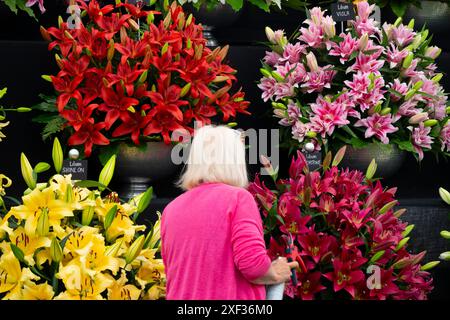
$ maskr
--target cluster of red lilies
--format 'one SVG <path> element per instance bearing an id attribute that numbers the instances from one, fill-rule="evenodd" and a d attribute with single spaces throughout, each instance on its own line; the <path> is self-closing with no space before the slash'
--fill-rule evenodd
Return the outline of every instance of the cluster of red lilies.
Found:
<path id="1" fill-rule="evenodd" d="M 228 47 L 212 49 L 206 48 L 201 26 L 196 24 L 194 18 L 185 14 L 180 6 L 172 5 L 166 16 L 160 18 L 160 12 L 143 10 L 135 5 L 124 3 L 113 5 L 100 6 L 96 0 L 88 2 L 78 1 L 83 12 L 84 20 L 77 29 L 70 29 L 67 23 L 60 21 L 59 26 L 41 30 L 44 37 L 50 42 L 48 50 L 59 50 L 56 60 L 60 70 L 56 76 L 50 76 L 57 94 L 57 107 L 61 116 L 67 120 L 67 127 L 72 129 L 69 145 L 84 145 L 85 156 L 89 156 L 94 145 L 108 145 L 111 138 L 128 137 L 138 145 L 142 136 L 161 136 L 167 144 L 171 141 L 170 134 L 176 130 L 186 130 L 192 134 L 195 120 L 204 124 L 210 124 L 213 117 L 221 117 L 220 121 L 227 122 L 238 113 L 245 113 L 250 102 L 244 101 L 244 92 L 229 93 L 235 81 L 235 70 L 223 62 L 227 52 Z"/>
<path id="2" fill-rule="evenodd" d="M 394 211 L 396 188 L 383 189 L 381 183 L 368 180 L 362 173 L 324 164 L 321 171 L 308 172 L 305 157 L 299 151 L 297 157 L 292 160 L 289 179 L 277 181 L 277 192 L 271 191 L 258 177 L 249 189 L 255 195 L 263 214 L 266 232 L 270 237 L 268 252 L 272 257 L 285 256 L 285 242 L 281 239 L 290 233 L 294 238 L 295 248 L 304 262 L 307 271 L 297 272 L 298 284 L 294 287 L 292 283 L 287 286 L 286 295 L 303 299 L 318 299 L 332 296 L 336 297 L 336 292 L 344 297 L 355 299 L 425 299 L 432 288 L 432 279 L 430 275 L 420 263 L 426 253 L 410 254 L 406 248 L 407 236 L 412 228 L 398 218 L 405 210 Z"/>

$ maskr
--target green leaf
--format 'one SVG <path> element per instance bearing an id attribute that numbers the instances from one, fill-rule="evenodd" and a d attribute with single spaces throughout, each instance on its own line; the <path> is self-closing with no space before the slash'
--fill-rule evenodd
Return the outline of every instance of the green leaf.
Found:
<path id="1" fill-rule="evenodd" d="M 44 162 L 40 162 L 35 166 L 34 170 L 37 174 L 40 173 L 44 172 L 50 169 L 51 167 L 48 163 Z"/>
<path id="2" fill-rule="evenodd" d="M 109 145 L 105 146 L 100 149 L 99 156 L 100 164 L 101 162 L 102 166 L 105 166 L 107 162 L 113 155 L 117 155 L 119 146 L 117 143 L 112 143 Z"/>
<path id="3" fill-rule="evenodd" d="M 354 138 L 357 138 L 357 135 L 352 131 L 348 125 L 346 125 L 341 128 L 351 136 Z"/>
<path id="4" fill-rule="evenodd" d="M 407 1 L 400 1 L 396 0 L 398 1 L 390 1 L 390 6 L 393 12 L 399 17 L 403 17 L 408 7 L 409 2 Z"/>
<path id="5" fill-rule="evenodd" d="M 18 9 L 16 4 L 16 0 L 3 0 L 4 3 L 8 6 L 10 10 L 16 14 L 18 13 Z"/>
<path id="6" fill-rule="evenodd" d="M 249 2 L 261 9 L 267 12 L 270 12 L 269 7 L 270 6 L 266 1 L 262 0 L 249 0 Z"/>
<path id="7" fill-rule="evenodd" d="M 67 121 L 63 118 L 61 117 L 57 117 L 55 118 L 49 122 L 47 124 L 44 128 L 41 134 L 44 141 L 45 140 L 46 140 L 53 135 L 63 130 L 64 129 L 64 125 Z"/>
<path id="8" fill-rule="evenodd" d="M 73 184 L 76 186 L 82 188 L 107 188 L 106 186 L 96 181 L 90 180 L 81 180 L 83 181 L 78 181 Z"/>
<path id="9" fill-rule="evenodd" d="M 243 0 L 227 0 L 226 2 L 232 7 L 234 11 L 238 11 L 242 8 L 243 4 Z"/>
<path id="10" fill-rule="evenodd" d="M 411 142 L 412 141 L 406 140 L 408 141 L 402 141 L 394 140 L 393 142 L 397 144 L 400 149 L 403 150 L 414 153 L 415 151 Z"/>

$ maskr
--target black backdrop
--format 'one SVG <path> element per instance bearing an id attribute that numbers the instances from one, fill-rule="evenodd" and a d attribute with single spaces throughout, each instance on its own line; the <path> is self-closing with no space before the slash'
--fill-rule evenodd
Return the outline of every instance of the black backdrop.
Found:
<path id="1" fill-rule="evenodd" d="M 38 23 L 23 13 L 13 14 L 0 2 L 0 88 L 8 87 L 8 93 L 1 102 L 5 106 L 29 106 L 39 102 L 39 93 L 51 93 L 52 89 L 50 84 L 41 79 L 41 74 L 53 74 L 57 70 L 53 55 L 47 51 L 47 43 L 41 40 Z M 242 11 L 236 22 L 230 27 L 216 29 L 215 34 L 221 44 L 230 44 L 229 63 L 238 70 L 238 78 L 248 98 L 252 103 L 250 109 L 252 116 L 241 116 L 237 119 L 241 128 L 271 128 L 277 124 L 270 116 L 270 106 L 262 102 L 256 83 L 260 76 L 259 72 L 260 60 L 264 55 L 265 48 L 258 43 L 265 40 L 264 27 L 269 24 L 273 29 L 282 28 L 289 34 L 294 31 L 305 17 L 301 12 L 289 11 L 288 15 L 281 13 L 267 14 L 247 5 Z M 444 161 L 437 162 L 432 156 L 426 157 L 422 163 L 418 164 L 411 154 L 405 164 L 393 178 L 384 181 L 385 185 L 398 187 L 398 196 L 401 204 L 409 209 L 408 219 L 419 228 L 423 225 L 434 227 L 430 229 L 420 229 L 415 232 L 413 244 L 417 249 L 429 249 L 429 260 L 435 260 L 447 243 L 438 236 L 439 229 L 450 228 L 446 215 L 448 210 L 439 199 L 437 191 L 440 186 L 450 189 L 449 164 Z M 0 171 L 11 177 L 15 182 L 9 193 L 18 197 L 25 188 L 20 175 L 19 152 L 25 152 L 33 164 L 39 161 L 51 162 L 51 142 L 43 142 L 40 137 L 40 126 L 29 121 L 33 114 L 10 114 L 11 125 L 3 130 L 8 137 L 0 145 Z M 446 75 L 442 81 L 447 92 L 450 88 L 450 45 L 448 41 L 448 29 L 437 28 L 431 31 L 435 34 L 434 43 L 444 49 L 439 61 L 439 67 Z M 450 298 L 450 272 L 448 264 L 435 269 L 436 289 L 433 296 L 440 298 Z M 173 181 L 163 181 L 154 186 L 160 198 L 153 201 L 151 209 L 162 209 L 167 202 L 180 192 L 173 187 Z M 57 15 L 66 17 L 64 1 L 46 2 L 47 13 L 40 18 L 40 23 L 46 27 L 57 24 Z M 96 179 L 99 171 L 99 163 L 95 157 L 90 157 L 90 178 Z M 287 154 L 281 154 L 281 176 L 286 172 L 289 161 Z M 383 12 L 382 19 L 393 20 L 392 14 Z M 255 172 L 257 167 L 253 166 L 251 171 Z"/>

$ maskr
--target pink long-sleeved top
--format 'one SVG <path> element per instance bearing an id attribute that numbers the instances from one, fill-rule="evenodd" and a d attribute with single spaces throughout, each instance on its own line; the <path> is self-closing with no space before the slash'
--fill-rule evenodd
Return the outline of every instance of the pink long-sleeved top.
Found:
<path id="1" fill-rule="evenodd" d="M 265 299 L 265 286 L 253 284 L 249 281 L 262 277 L 269 269 L 271 262 L 267 254 L 263 237 L 262 221 L 256 204 L 251 194 L 244 189 L 220 183 L 204 183 L 186 192 L 171 202 L 165 209 L 162 216 L 161 233 L 162 257 L 165 265 L 167 278 L 167 291 L 166 298 L 173 300 L 260 300 Z"/>

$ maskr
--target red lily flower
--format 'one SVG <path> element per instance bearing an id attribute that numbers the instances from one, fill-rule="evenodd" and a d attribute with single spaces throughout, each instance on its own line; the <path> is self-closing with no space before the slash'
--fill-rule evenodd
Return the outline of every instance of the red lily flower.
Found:
<path id="1" fill-rule="evenodd" d="M 98 26 L 105 31 L 105 37 L 108 41 L 118 32 L 119 32 L 121 27 L 124 26 L 128 26 L 127 22 L 131 17 L 132 16 L 128 14 L 124 14 L 120 16 L 120 17 L 114 14 L 109 16 L 103 15 L 99 15 L 95 20 Z"/>
<path id="2" fill-rule="evenodd" d="M 110 142 L 100 131 L 105 128 L 105 123 L 98 123 L 94 125 L 90 123 L 86 123 L 68 139 L 68 145 L 80 145 L 84 144 L 84 151 L 87 158 L 91 155 L 93 145 L 108 145 Z"/>
<path id="3" fill-rule="evenodd" d="M 139 77 L 145 70 L 143 69 L 139 69 L 135 65 L 132 70 L 131 66 L 127 63 L 120 63 L 115 74 L 110 74 L 105 77 L 109 83 L 109 87 L 110 87 L 120 82 L 125 88 L 128 96 L 133 96 L 134 92 L 134 88 L 135 82 Z"/>
<path id="4" fill-rule="evenodd" d="M 331 247 L 336 243 L 336 239 L 332 236 L 328 236 L 322 233 L 317 233 L 313 230 L 310 229 L 308 233 L 298 236 L 297 239 L 300 245 L 302 250 L 299 254 L 303 256 L 308 256 L 312 258 L 317 265 L 323 256 L 329 252 Z"/>
<path id="5" fill-rule="evenodd" d="M 313 300 L 316 293 L 320 292 L 326 289 L 326 287 L 322 285 L 320 280 L 322 275 L 321 272 L 311 272 L 313 273 L 300 274 L 299 281 L 299 285 L 297 288 L 297 292 L 300 297 L 304 300 Z"/>
<path id="6" fill-rule="evenodd" d="M 120 86 L 116 86 L 117 91 L 110 88 L 102 88 L 101 96 L 104 102 L 98 109 L 107 113 L 105 119 L 106 129 L 109 130 L 119 117 L 122 112 L 126 112 L 129 107 L 139 105 L 139 100 L 125 96 L 123 90 Z"/>
<path id="7" fill-rule="evenodd" d="M 310 231 L 307 227 L 307 223 L 311 220 L 311 217 L 307 215 L 306 216 L 302 216 L 299 206 L 299 202 L 297 198 L 292 196 L 288 194 L 284 194 L 280 199 L 278 205 L 278 214 L 283 218 L 284 222 L 280 227 L 280 231 L 286 234 L 290 233 L 293 235 L 297 235 L 306 233 Z"/>
<path id="8" fill-rule="evenodd" d="M 362 226 L 366 224 L 366 220 L 367 220 L 372 209 L 371 208 L 367 208 L 361 209 L 358 203 L 359 202 L 354 202 L 351 210 L 344 210 L 343 209 L 342 214 L 349 223 L 357 230 L 359 230 Z"/>
<path id="9" fill-rule="evenodd" d="M 71 38 L 67 37 L 67 33 L 71 34 L 71 30 L 67 28 L 67 24 L 66 23 L 62 23 L 60 28 L 51 27 L 47 31 L 52 37 L 57 39 L 49 43 L 48 50 L 52 50 L 58 47 L 63 57 L 67 57 L 69 53 L 73 47 L 74 40 Z"/>
<path id="10" fill-rule="evenodd" d="M 62 66 L 61 70 L 58 74 L 59 77 L 63 77 L 67 76 L 72 77 L 83 77 L 86 70 L 88 70 L 90 59 L 88 56 L 84 56 L 78 59 L 74 58 L 71 54 L 70 56 L 69 54 L 68 59 L 61 60 L 61 64 Z"/>
<path id="11" fill-rule="evenodd" d="M 127 135 L 131 133 L 132 140 L 136 145 L 140 145 L 139 139 L 141 132 L 148 124 L 150 120 L 150 116 L 144 116 L 138 112 L 130 113 L 132 112 L 123 112 L 120 116 L 122 123 L 116 128 L 112 134 L 113 137 L 117 137 Z"/>
<path id="12" fill-rule="evenodd" d="M 170 85 L 170 77 L 166 77 L 165 79 L 158 79 L 157 84 L 158 92 L 150 92 L 149 96 L 152 101 L 156 106 L 154 108 L 164 110 L 171 113 L 179 122 L 183 121 L 183 113 L 180 109 L 181 106 L 190 104 L 189 102 L 184 100 L 180 100 L 180 96 L 181 88 L 176 85 Z"/>
<path id="13" fill-rule="evenodd" d="M 78 107 L 76 110 L 63 110 L 60 115 L 67 120 L 69 125 L 73 127 L 75 131 L 79 131 L 82 126 L 90 124 L 94 124 L 94 120 L 91 116 L 93 112 L 98 106 L 97 104 L 87 104 L 90 102 L 86 101 L 76 100 Z"/>
<path id="14" fill-rule="evenodd" d="M 393 274 L 394 270 L 392 268 L 387 270 L 383 269 L 380 269 L 380 279 L 379 287 L 375 287 L 374 289 L 369 290 L 369 297 L 378 299 L 379 300 L 386 300 L 387 297 L 397 294 L 399 290 L 398 286 L 395 284 L 396 278 Z"/>
<path id="15" fill-rule="evenodd" d="M 144 129 L 144 135 L 148 135 L 160 133 L 163 137 L 164 142 L 168 144 L 171 142 L 171 138 L 169 134 L 174 131 L 178 129 L 184 129 L 181 123 L 179 123 L 177 118 L 170 112 L 166 110 L 159 110 L 155 108 L 148 113 L 151 118 L 149 125 Z"/>
<path id="16" fill-rule="evenodd" d="M 89 29 L 91 30 L 86 29 L 82 24 L 76 32 L 77 45 L 82 49 L 86 49 L 90 52 L 92 57 L 96 59 L 105 59 L 107 56 L 108 44 L 105 38 L 104 32 L 98 30 L 94 28 Z"/>
<path id="17" fill-rule="evenodd" d="M 267 210 L 269 210 L 273 205 L 276 198 L 276 197 L 272 191 L 266 187 L 264 183 L 260 181 L 260 178 L 258 173 L 255 178 L 254 182 L 249 185 L 248 190 L 250 192 L 254 195 L 260 207 L 264 209 L 263 213 L 267 214 Z"/>
<path id="18" fill-rule="evenodd" d="M 333 287 L 335 292 L 337 292 L 344 289 L 346 291 L 353 297 L 355 296 L 355 286 L 357 283 L 365 280 L 364 274 L 361 270 L 357 269 L 350 269 L 348 262 L 346 263 L 342 261 L 338 258 L 333 259 L 333 271 L 325 274 L 323 276 L 333 282 Z"/>
<path id="19" fill-rule="evenodd" d="M 130 59 L 134 59 L 145 56 L 147 49 L 148 44 L 142 41 L 136 41 L 127 36 L 124 41 L 124 43 L 116 43 L 114 46 L 116 50 L 122 54 L 121 61 L 121 65 L 127 64 L 127 60 Z"/>
<path id="20" fill-rule="evenodd" d="M 82 82 L 83 78 L 82 76 L 78 76 L 70 80 L 68 77 L 59 77 L 51 76 L 52 82 L 55 90 L 59 92 L 59 95 L 57 99 L 57 109 L 61 112 L 68 103 L 70 98 L 74 98 L 78 100 L 82 100 L 82 97 L 78 89 L 79 84 Z"/>
<path id="21" fill-rule="evenodd" d="M 106 15 L 110 13 L 110 12 L 114 10 L 114 6 L 112 5 L 108 5 L 100 7 L 99 3 L 96 1 L 89 1 L 89 3 L 87 3 L 83 0 L 77 0 L 78 5 L 84 10 L 86 10 L 91 19 L 95 21 L 97 17 Z"/>

